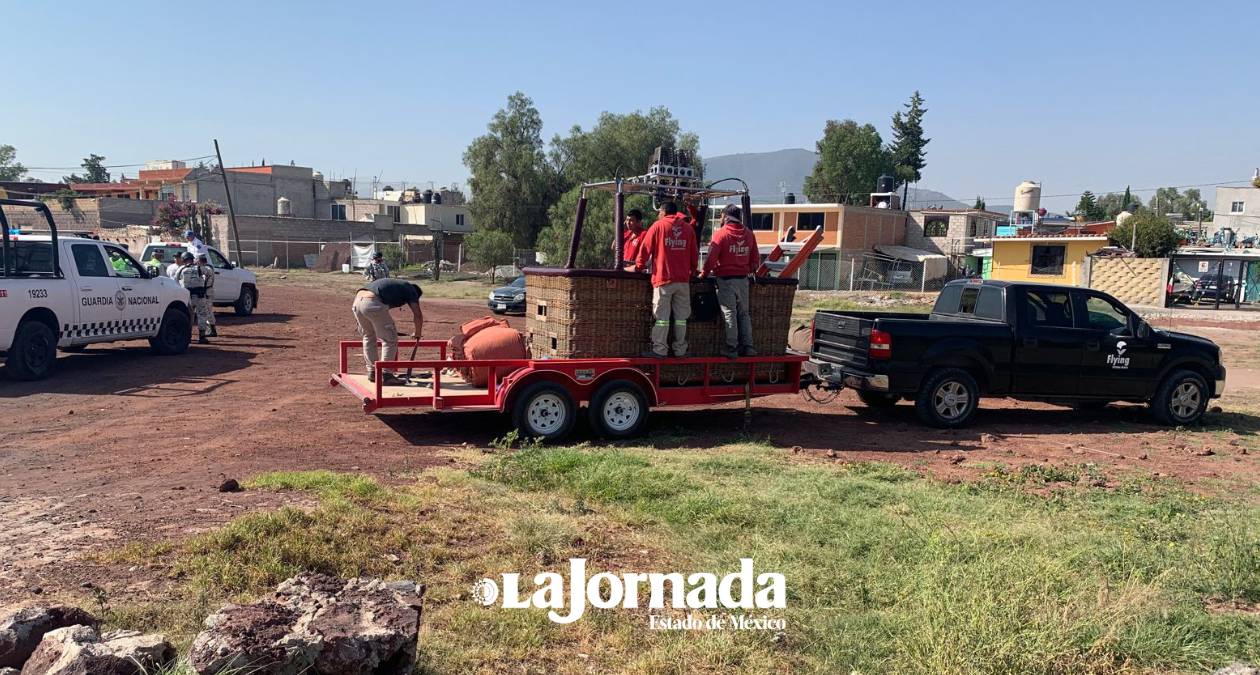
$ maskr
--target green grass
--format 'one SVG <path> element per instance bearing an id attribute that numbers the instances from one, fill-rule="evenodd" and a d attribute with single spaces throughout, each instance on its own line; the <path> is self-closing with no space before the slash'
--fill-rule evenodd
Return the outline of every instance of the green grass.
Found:
<path id="1" fill-rule="evenodd" d="M 428 584 L 421 671 L 518 670 L 524 662 L 539 670 L 652 672 L 807 671 L 819 672 L 1028 673 L 1200 670 L 1239 660 L 1260 661 L 1260 618 L 1204 610 L 1206 601 L 1260 602 L 1260 509 L 1254 504 L 1193 496 L 1163 482 L 1132 482 L 1115 491 L 1084 488 L 1090 466 L 1011 471 L 997 465 L 976 483 L 949 486 L 887 464 L 846 464 L 799 458 L 765 446 L 745 444 L 699 450 L 541 446 L 490 457 L 469 451 L 464 460 L 482 464 L 471 472 L 449 469 L 426 473 L 416 484 L 391 489 L 366 478 L 321 472 L 266 474 L 247 483 L 253 488 L 303 491 L 315 505 L 244 516 L 224 528 L 163 549 L 119 551 L 168 569 L 178 589 L 168 603 L 115 610 L 119 626 L 164 626 L 184 637 L 193 630 L 178 612 L 195 615 L 222 598 L 255 598 L 298 570 L 418 578 Z M 753 557 L 757 571 L 780 571 L 787 578 L 786 632 L 668 632 L 647 630 L 643 610 L 592 610 L 570 627 L 551 624 L 540 611 L 480 607 L 467 597 L 473 580 L 507 571 L 565 570 L 570 557 L 586 557 L 594 570 L 731 572 L 741 557 Z"/>

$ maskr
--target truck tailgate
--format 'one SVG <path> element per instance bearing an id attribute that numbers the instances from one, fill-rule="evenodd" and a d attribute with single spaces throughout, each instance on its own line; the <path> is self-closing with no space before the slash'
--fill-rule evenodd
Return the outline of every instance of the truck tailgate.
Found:
<path id="1" fill-rule="evenodd" d="M 837 313 L 819 311 L 814 318 L 814 336 L 812 352 L 813 358 L 830 363 L 843 365 L 860 369 L 866 367 L 870 332 L 875 320 Z"/>

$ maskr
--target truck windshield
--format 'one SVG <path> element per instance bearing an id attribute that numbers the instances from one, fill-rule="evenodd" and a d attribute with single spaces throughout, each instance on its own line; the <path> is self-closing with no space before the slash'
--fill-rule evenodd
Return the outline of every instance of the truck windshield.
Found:
<path id="1" fill-rule="evenodd" d="M 53 275 L 53 258 L 51 242 L 43 241 L 12 241 L 13 260 L 10 264 L 5 259 L 6 252 L 0 247 L 0 276 L 12 267 L 14 273 L 21 276 L 34 275 Z"/>

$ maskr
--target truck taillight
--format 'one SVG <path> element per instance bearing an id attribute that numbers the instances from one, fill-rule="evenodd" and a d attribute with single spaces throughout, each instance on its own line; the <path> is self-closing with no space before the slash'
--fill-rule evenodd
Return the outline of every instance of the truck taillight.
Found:
<path id="1" fill-rule="evenodd" d="M 816 324 L 815 319 L 811 319 L 810 324 L 811 344 L 815 341 L 816 337 Z"/>
<path id="2" fill-rule="evenodd" d="M 876 360 L 887 360 L 891 358 L 892 339 L 890 334 L 884 331 L 872 328 L 869 338 L 868 358 Z"/>

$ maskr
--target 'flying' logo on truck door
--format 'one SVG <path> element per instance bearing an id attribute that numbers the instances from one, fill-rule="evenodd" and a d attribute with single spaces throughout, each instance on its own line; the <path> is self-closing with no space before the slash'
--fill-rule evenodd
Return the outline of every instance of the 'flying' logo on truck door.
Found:
<path id="1" fill-rule="evenodd" d="M 1122 370 L 1128 368 L 1130 361 L 1130 357 L 1125 356 L 1127 349 L 1127 343 L 1124 341 L 1118 341 L 1116 344 L 1116 353 L 1107 355 L 1107 363 L 1115 370 Z"/>

